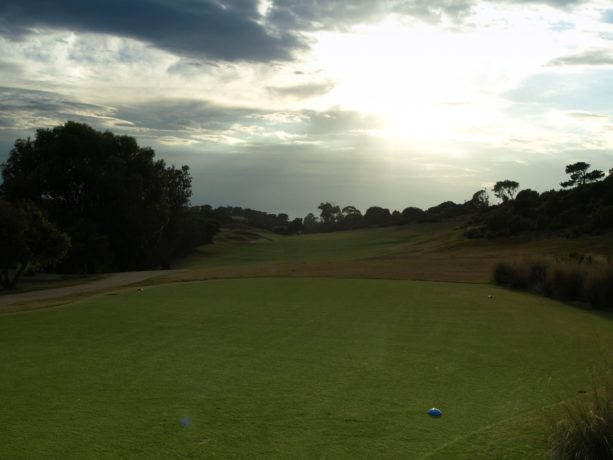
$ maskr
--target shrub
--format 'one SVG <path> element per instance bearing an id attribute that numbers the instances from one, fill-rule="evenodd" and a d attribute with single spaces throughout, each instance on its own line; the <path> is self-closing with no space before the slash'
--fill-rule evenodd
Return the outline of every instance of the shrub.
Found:
<path id="1" fill-rule="evenodd" d="M 589 396 L 569 402 L 563 403 L 564 418 L 555 424 L 550 439 L 550 453 L 553 458 L 567 460 L 576 459 L 603 460 L 613 458 L 613 381 L 609 380 L 600 388 L 594 388 Z"/>
<path id="2" fill-rule="evenodd" d="M 577 301 L 585 299 L 585 273 L 577 268 L 569 268 L 561 266 L 554 269 L 551 279 L 552 297 L 565 301 Z"/>
<path id="3" fill-rule="evenodd" d="M 532 291 L 540 294 L 549 295 L 550 290 L 548 278 L 548 264 L 545 260 L 534 259 L 530 260 L 518 261 L 513 263 L 503 262 L 497 263 L 494 267 L 493 273 L 494 283 L 515 289 L 520 289 Z"/>
<path id="4" fill-rule="evenodd" d="M 493 280 L 496 284 L 510 288 L 530 291 L 538 294 L 568 302 L 588 302 L 592 308 L 613 308 L 613 267 L 601 258 L 583 254 L 571 254 L 566 257 L 554 260 L 542 259 L 535 259 L 519 260 L 511 262 L 498 262 L 493 269 Z"/>
<path id="5" fill-rule="evenodd" d="M 514 287 L 517 276 L 517 272 L 516 267 L 508 263 L 504 262 L 499 262 L 494 265 L 493 271 L 493 279 L 496 284 L 507 287 Z"/>
<path id="6" fill-rule="evenodd" d="M 609 269 L 596 275 L 592 274 L 592 276 L 588 279 L 586 288 L 587 292 L 587 297 L 592 307 L 597 308 L 609 308 L 613 307 L 613 269 L 609 267 Z"/>

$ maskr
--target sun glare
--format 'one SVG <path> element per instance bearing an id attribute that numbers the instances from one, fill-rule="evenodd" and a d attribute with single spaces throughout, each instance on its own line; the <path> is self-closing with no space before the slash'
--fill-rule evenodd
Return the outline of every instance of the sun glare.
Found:
<path id="1" fill-rule="evenodd" d="M 329 32 L 318 35 L 314 53 L 317 61 L 324 72 L 336 81 L 335 90 L 328 95 L 328 102 L 348 109 L 375 114 L 384 122 L 383 136 L 401 139 L 451 139 L 460 134 L 466 136 L 471 129 L 490 122 L 497 117 L 501 105 L 500 94 L 514 87 L 531 72 L 548 61 L 556 53 L 556 44 L 547 39 L 548 30 L 539 23 L 527 20 L 518 12 L 502 21 L 492 21 L 490 12 L 484 10 L 474 19 L 488 25 L 461 32 L 420 23 L 404 24 L 392 17 L 379 24 L 355 28 L 349 33 Z M 508 34 L 510 28 L 523 27 L 520 33 Z"/>

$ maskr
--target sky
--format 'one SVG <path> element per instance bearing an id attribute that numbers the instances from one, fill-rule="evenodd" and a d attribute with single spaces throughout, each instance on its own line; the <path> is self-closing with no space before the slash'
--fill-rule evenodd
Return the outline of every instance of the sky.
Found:
<path id="1" fill-rule="evenodd" d="M 540 192 L 560 187 L 565 165 L 582 160 L 603 171 L 613 168 L 613 2 L 596 0 L 130 0 L 3 0 L 0 6 L 0 162 L 5 161 L 16 138 L 34 137 L 37 128 L 50 128 L 71 120 L 88 123 L 97 129 L 134 136 L 141 146 L 150 146 L 169 164 L 190 166 L 193 183 L 192 204 L 231 205 L 302 217 L 324 201 L 366 209 L 375 205 L 401 210 L 409 206 L 425 208 L 449 200 L 461 203 L 481 188 L 491 189 L 495 181 L 509 179 Z"/>

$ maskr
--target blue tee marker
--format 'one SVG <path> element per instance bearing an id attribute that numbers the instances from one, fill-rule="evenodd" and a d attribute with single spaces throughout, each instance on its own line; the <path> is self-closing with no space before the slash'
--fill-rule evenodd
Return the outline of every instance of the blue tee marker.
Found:
<path id="1" fill-rule="evenodd" d="M 427 413 L 432 417 L 441 417 L 443 414 L 441 410 L 437 408 L 430 408 Z"/>

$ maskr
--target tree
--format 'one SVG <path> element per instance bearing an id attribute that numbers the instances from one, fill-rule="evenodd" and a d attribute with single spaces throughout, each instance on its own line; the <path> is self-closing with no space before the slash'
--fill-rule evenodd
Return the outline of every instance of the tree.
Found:
<path id="1" fill-rule="evenodd" d="M 590 164 L 583 162 L 577 162 L 573 164 L 567 165 L 565 170 L 566 174 L 570 174 L 570 179 L 560 184 L 562 187 L 566 188 L 585 185 L 587 183 L 594 182 L 599 180 L 604 177 L 605 174 L 599 170 L 588 171 Z"/>
<path id="2" fill-rule="evenodd" d="M 109 265 L 103 268 L 135 269 L 168 264 L 169 259 L 174 257 L 180 237 L 180 221 L 184 223 L 183 214 L 187 212 L 191 191 L 191 179 L 188 167 L 168 167 L 163 160 L 156 160 L 153 149 L 139 146 L 134 138 L 95 130 L 86 124 L 69 122 L 53 128 L 37 130 L 35 139 L 17 140 L 6 163 L 2 165 L 2 194 L 11 202 L 27 199 L 48 212 L 51 219 L 71 237 L 74 249 L 62 264 L 70 271 L 95 270 L 103 262 Z"/>
<path id="3" fill-rule="evenodd" d="M 322 231 L 331 231 L 335 229 L 335 225 L 337 224 L 341 217 L 341 211 L 339 206 L 328 202 L 321 203 L 317 208 L 321 211 L 320 215 L 322 224 Z"/>
<path id="4" fill-rule="evenodd" d="M 375 226 L 386 225 L 391 223 L 392 217 L 389 209 L 376 206 L 368 208 L 364 216 L 364 219 L 367 225 Z"/>
<path id="5" fill-rule="evenodd" d="M 493 191 L 496 197 L 500 199 L 504 204 L 508 201 L 513 200 L 515 194 L 519 186 L 518 182 L 510 180 L 497 181 L 493 187 Z"/>
<path id="6" fill-rule="evenodd" d="M 489 197 L 488 193 L 486 189 L 481 189 L 474 193 L 469 203 L 473 207 L 480 210 L 483 209 L 487 209 L 489 206 Z"/>
<path id="7" fill-rule="evenodd" d="M 359 228 L 362 224 L 363 218 L 362 214 L 360 210 L 353 206 L 349 205 L 342 208 L 341 212 L 342 214 L 342 225 L 344 229 L 352 229 Z"/>
<path id="8" fill-rule="evenodd" d="M 56 263 L 66 254 L 70 244 L 69 237 L 55 225 L 47 220 L 39 208 L 28 202 L 22 202 L 17 205 L 13 205 L 5 201 L 0 201 L 0 282 L 5 289 L 11 289 L 15 287 L 20 276 L 26 269 L 38 269 Z"/>
<path id="9" fill-rule="evenodd" d="M 291 234 L 301 233 L 304 229 L 303 220 L 300 218 L 294 218 L 288 225 L 288 233 Z"/>
<path id="10" fill-rule="evenodd" d="M 317 217 L 312 213 L 309 213 L 304 217 L 303 222 L 303 231 L 306 233 L 314 233 L 319 231 L 319 222 Z"/>
<path id="11" fill-rule="evenodd" d="M 319 204 L 318 208 L 321 212 L 320 215 L 321 219 L 324 224 L 331 224 L 335 223 L 338 219 L 341 213 L 340 206 L 327 202 Z"/>
<path id="12" fill-rule="evenodd" d="M 423 217 L 424 212 L 421 208 L 413 207 L 406 207 L 401 213 L 401 218 L 403 222 L 408 223 L 415 223 L 420 222 Z"/>

